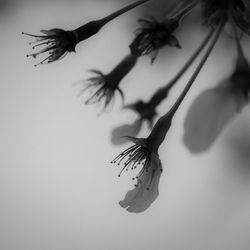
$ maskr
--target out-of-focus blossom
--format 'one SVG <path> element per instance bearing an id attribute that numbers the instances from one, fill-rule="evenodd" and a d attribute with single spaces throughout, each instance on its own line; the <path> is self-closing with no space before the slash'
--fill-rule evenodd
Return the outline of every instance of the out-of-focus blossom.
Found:
<path id="1" fill-rule="evenodd" d="M 179 25 L 178 20 L 173 19 L 167 20 L 167 19 L 162 22 L 159 22 L 152 17 L 149 19 L 140 19 L 138 20 L 141 25 L 141 28 L 137 29 L 136 33 L 136 37 L 130 45 L 131 53 L 137 56 L 151 55 L 151 62 L 153 63 L 156 57 L 159 50 L 163 47 L 167 45 L 173 47 L 181 48 L 181 47 L 176 37 L 172 33 L 176 30 Z"/>
<path id="2" fill-rule="evenodd" d="M 211 89 L 206 90 L 199 95 L 193 102 L 187 113 L 184 123 L 184 133 L 183 142 L 192 153 L 200 153 L 206 151 L 211 147 L 223 130 L 228 124 L 247 104 L 249 99 L 250 81 L 250 69 L 248 65 L 238 65 L 237 68 L 230 78 L 224 80 L 215 87 Z"/>
<path id="3" fill-rule="evenodd" d="M 87 79 L 87 83 L 83 82 L 85 85 L 79 94 L 80 97 L 84 92 L 88 90 L 90 91 L 90 95 L 85 102 L 85 104 L 94 104 L 94 103 L 98 104 L 103 103 L 103 111 L 107 109 L 113 101 L 116 91 L 120 94 L 124 101 L 124 95 L 122 91 L 119 86 L 121 81 L 132 69 L 135 65 L 137 61 L 137 57 L 133 56 L 134 55 L 129 54 L 108 74 L 104 74 L 98 70 L 90 70 L 94 73 L 98 75 Z"/>
<path id="4" fill-rule="evenodd" d="M 75 48 L 77 44 L 91 37 L 97 33 L 103 26 L 117 17 L 138 6 L 150 0 L 139 0 L 101 19 L 92 21 L 74 30 L 68 31 L 61 29 L 41 30 L 42 35 L 35 35 L 23 32 L 22 34 L 33 37 L 37 40 L 29 45 L 34 44 L 32 49 L 36 49 L 36 48 L 41 46 L 44 48 L 39 51 L 26 56 L 35 58 L 39 55 L 47 52 L 48 54 L 46 58 L 42 60 L 39 64 L 35 65 L 36 66 L 40 64 L 49 63 L 56 61 L 63 58 L 68 52 L 75 52 Z"/>
<path id="5" fill-rule="evenodd" d="M 137 56 L 150 55 L 151 57 L 151 62 L 152 64 L 157 56 L 159 50 L 165 46 L 181 48 L 181 46 L 177 38 L 173 34 L 179 26 L 181 21 L 200 1 L 194 0 L 190 0 L 188 1 L 180 1 L 176 8 L 171 12 L 161 21 L 157 21 L 153 16 L 148 19 L 139 19 L 138 22 L 140 23 L 141 27 L 136 30 L 135 33 L 136 37 L 130 45 L 131 53 Z"/>
<path id="6" fill-rule="evenodd" d="M 122 108 L 127 109 L 134 111 L 137 115 L 138 117 L 134 122 L 120 125 L 121 126 L 116 127 L 112 130 L 111 139 L 112 144 L 117 145 L 119 145 L 127 142 L 127 141 L 124 137 L 125 135 L 128 136 L 136 137 L 139 133 L 142 127 L 142 125 L 144 121 L 148 123 L 149 127 L 152 129 L 154 119 L 157 114 L 154 107 L 149 103 L 151 102 L 144 102 L 140 100 L 132 104 L 126 105 Z"/>

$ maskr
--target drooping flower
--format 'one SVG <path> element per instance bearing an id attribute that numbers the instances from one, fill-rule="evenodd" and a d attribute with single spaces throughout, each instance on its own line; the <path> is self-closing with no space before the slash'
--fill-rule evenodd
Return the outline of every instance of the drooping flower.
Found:
<path id="1" fill-rule="evenodd" d="M 133 56 L 134 55 L 129 54 L 109 73 L 105 75 L 98 70 L 90 70 L 94 73 L 98 75 L 88 79 L 86 84 L 79 94 L 80 97 L 85 91 L 89 90 L 91 93 L 85 102 L 85 104 L 96 104 L 103 103 L 103 110 L 107 109 L 111 104 L 114 99 L 115 93 L 118 92 L 121 96 L 124 101 L 124 95 L 122 91 L 119 86 L 121 81 L 132 69 L 135 65 L 137 61 L 137 57 Z"/>
<path id="2" fill-rule="evenodd" d="M 131 53 L 137 56 L 151 55 L 151 62 L 153 63 L 156 57 L 159 50 L 163 47 L 167 45 L 173 47 L 181 48 L 181 47 L 176 37 L 172 33 L 176 30 L 179 25 L 179 21 L 174 19 L 168 20 L 164 20 L 163 22 L 159 22 L 151 16 L 151 19 L 140 19 L 138 20 L 142 27 L 136 30 L 136 37 L 130 45 Z"/>
<path id="3" fill-rule="evenodd" d="M 135 189 L 128 191 L 124 199 L 118 203 L 128 211 L 137 213 L 145 211 L 155 200 L 158 196 L 159 193 L 158 188 L 160 178 L 162 171 L 162 167 L 161 162 L 158 155 L 158 149 L 160 145 L 164 139 L 167 132 L 170 127 L 171 123 L 171 116 L 168 120 L 168 118 L 160 121 L 161 125 L 154 128 L 158 131 L 157 132 L 153 129 L 154 132 L 151 133 L 148 138 L 144 139 L 145 138 L 140 139 L 132 137 L 126 137 L 134 143 L 134 145 L 130 147 L 117 156 L 111 163 L 115 163 L 119 165 L 123 164 L 123 167 L 119 175 L 120 176 L 123 171 L 134 170 L 141 168 L 139 172 L 133 180 L 136 180 Z"/>
<path id="4" fill-rule="evenodd" d="M 247 104 L 249 99 L 250 81 L 250 69 L 248 65 L 238 65 L 234 73 L 228 78 L 224 80 L 215 87 L 204 91 L 194 100 L 187 113 L 184 123 L 184 134 L 183 141 L 187 148 L 193 153 L 200 153 L 206 151 L 212 146 L 223 130 Z"/>
<path id="5" fill-rule="evenodd" d="M 66 31 L 62 29 L 52 29 L 50 30 L 41 30 L 41 33 L 45 34 L 43 35 L 34 35 L 26 33 L 23 32 L 23 34 L 31 36 L 36 38 L 35 45 L 31 48 L 34 49 L 40 46 L 46 45 L 46 47 L 39 51 L 38 52 L 27 55 L 27 57 L 31 57 L 35 58 L 40 54 L 48 52 L 48 56 L 35 66 L 46 63 L 50 63 L 62 58 L 69 52 L 71 52 L 75 51 L 75 47 L 77 43 L 77 36 L 76 32 L 72 31 Z"/>
<path id="6" fill-rule="evenodd" d="M 119 204 L 130 212 L 143 212 L 154 202 L 158 195 L 158 186 L 162 167 L 158 155 L 158 150 L 171 126 L 172 120 L 174 116 L 185 97 L 205 63 L 214 47 L 224 27 L 226 19 L 224 17 L 221 21 L 220 25 L 218 26 L 213 39 L 210 45 L 184 89 L 170 110 L 165 115 L 158 119 L 151 132 L 147 138 L 139 139 L 129 137 L 134 143 L 134 145 L 130 147 L 117 156 L 111 163 L 115 163 L 118 165 L 124 164 L 120 174 L 125 170 L 127 171 L 137 169 L 137 167 L 142 167 L 137 178 L 137 182 L 135 188 L 129 191 L 123 200 Z M 209 40 L 213 37 L 210 36 L 208 40 Z M 151 187 L 153 191 L 150 191 Z"/>
<path id="7" fill-rule="evenodd" d="M 181 46 L 177 38 L 173 34 L 177 29 L 182 19 L 197 5 L 198 1 L 196 0 L 192 0 L 187 3 L 180 2 L 182 3 L 176 7 L 177 8 L 164 18 L 161 22 L 157 21 L 154 17 L 147 19 L 139 19 L 138 22 L 140 23 L 141 27 L 136 30 L 135 33 L 136 37 L 130 45 L 131 53 L 137 56 L 150 55 L 151 57 L 151 62 L 152 64 L 157 56 L 159 50 L 165 46 L 181 48 Z"/>
<path id="8" fill-rule="evenodd" d="M 33 37 L 37 40 L 29 45 L 33 44 L 32 50 L 38 47 L 42 46 L 43 48 L 38 52 L 27 55 L 27 57 L 31 57 L 35 58 L 40 55 L 47 52 L 49 54 L 40 63 L 34 66 L 42 64 L 49 63 L 56 61 L 64 57 L 69 52 L 75 52 L 75 48 L 77 44 L 91 37 L 97 33 L 103 26 L 117 17 L 138 6 L 150 0 L 139 0 L 103 18 L 98 20 L 92 21 L 74 30 L 68 31 L 61 29 L 56 28 L 56 29 L 45 30 L 41 30 L 42 35 L 35 35 L 23 32 L 22 34 Z"/>
<path id="9" fill-rule="evenodd" d="M 137 140 L 136 144 L 130 150 L 126 151 L 122 157 L 127 154 L 127 155 L 132 154 L 132 156 L 125 162 L 127 169 L 131 165 L 132 169 L 137 167 L 138 165 L 142 164 L 143 166 L 136 178 L 137 183 L 135 184 L 135 188 L 127 192 L 127 193 L 123 200 L 119 202 L 120 206 L 127 209 L 128 212 L 133 212 L 137 213 L 145 211 L 155 201 L 159 194 L 159 182 L 162 171 L 162 165 L 158 155 L 154 152 L 150 152 L 144 145 L 143 140 Z"/>

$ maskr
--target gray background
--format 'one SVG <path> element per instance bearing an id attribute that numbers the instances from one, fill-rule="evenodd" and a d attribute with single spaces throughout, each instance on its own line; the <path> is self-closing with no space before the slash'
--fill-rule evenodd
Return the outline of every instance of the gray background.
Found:
<path id="1" fill-rule="evenodd" d="M 106 73 L 114 67 L 129 51 L 127 47 L 133 37 L 133 29 L 137 27 L 136 18 L 143 15 L 139 9 L 121 17 L 107 26 L 96 36 L 77 46 L 77 53 L 69 55 L 60 62 L 34 68 L 35 61 L 24 56 L 31 51 L 28 43 L 30 39 L 21 35 L 22 31 L 38 33 L 40 29 L 60 28 L 72 29 L 90 20 L 101 17 L 125 5 L 128 1 L 104 1 L 26 1 L 12 2 L 1 11 L 0 24 L 1 39 L 0 44 L 0 81 L 0 115 L 0 250 L 7 250 L 131 250 L 224 250 L 235 249 L 246 250 L 250 248 L 250 177 L 249 154 L 250 145 L 249 108 L 245 108 L 225 130 L 211 150 L 198 156 L 190 154 L 182 144 L 183 126 L 183 119 L 191 101 L 201 90 L 214 85 L 229 74 L 233 66 L 233 59 L 235 55 L 233 43 L 227 36 L 223 36 L 174 120 L 172 128 L 160 150 L 160 155 L 164 170 L 160 182 L 160 195 L 150 209 L 141 214 L 131 214 L 119 207 L 118 202 L 133 185 L 132 178 L 134 173 L 126 173 L 118 179 L 119 168 L 108 163 L 127 146 L 113 147 L 110 142 L 110 131 L 116 126 L 136 118 L 134 113 L 120 111 L 121 101 L 117 101 L 113 112 L 97 117 L 97 107 L 84 106 L 82 99 L 75 98 L 82 87 L 72 87 L 73 83 L 90 76 L 87 70 L 93 68 L 100 69 Z M 166 83 L 195 49 L 207 32 L 199 26 L 193 26 L 194 20 L 189 18 L 178 36 L 183 47 L 180 51 L 165 48 L 152 67 L 148 58 L 142 58 L 134 70 L 124 80 L 121 85 L 126 94 L 127 103 L 138 98 L 148 99 L 155 88 Z M 184 77 L 173 91 L 170 98 L 160 106 L 159 113 L 164 115 L 188 79 Z M 147 136 L 149 131 L 146 125 L 140 135 Z M 157 3 L 153 12 L 157 12 Z M 245 47 L 249 40 L 244 40 Z"/>

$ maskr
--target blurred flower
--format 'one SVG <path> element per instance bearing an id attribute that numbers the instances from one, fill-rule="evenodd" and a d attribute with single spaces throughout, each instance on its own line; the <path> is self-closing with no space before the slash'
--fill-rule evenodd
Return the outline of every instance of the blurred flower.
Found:
<path id="1" fill-rule="evenodd" d="M 121 81 L 130 71 L 135 65 L 137 61 L 137 57 L 133 56 L 134 55 L 129 54 L 108 74 L 104 75 L 103 73 L 98 70 L 92 70 L 90 71 L 98 75 L 97 76 L 89 78 L 86 85 L 83 89 L 79 94 L 79 96 L 83 94 L 87 89 L 93 92 L 90 97 L 86 100 L 85 104 L 90 104 L 99 103 L 103 102 L 103 111 L 107 109 L 110 105 L 114 99 L 115 93 L 118 92 L 121 96 L 124 101 L 124 95 L 122 91 L 119 86 Z"/>
<path id="2" fill-rule="evenodd" d="M 138 116 L 138 118 L 131 124 L 124 124 L 117 127 L 116 127 L 112 130 L 111 139 L 112 144 L 117 145 L 123 144 L 127 142 L 127 141 L 124 137 L 125 135 L 128 136 L 136 137 L 139 133 L 142 127 L 142 125 L 144 121 L 148 122 L 149 127 L 152 129 L 153 123 L 154 118 L 157 114 L 154 108 L 149 103 L 140 100 L 132 104 L 126 105 L 122 108 L 127 109 L 129 109 L 135 112 Z"/>
<path id="3" fill-rule="evenodd" d="M 181 47 L 176 37 L 171 34 L 176 30 L 179 25 L 178 20 L 174 19 L 167 19 L 162 22 L 159 22 L 152 17 L 149 19 L 140 19 L 138 20 L 142 27 L 136 30 L 136 37 L 130 45 L 131 53 L 137 56 L 151 55 L 151 62 L 153 63 L 156 57 L 159 50 L 163 47 L 167 45 L 173 47 L 181 48 Z"/>
<path id="4" fill-rule="evenodd" d="M 132 3 L 121 9 L 103 18 L 98 20 L 92 21 L 74 30 L 70 31 L 66 31 L 62 29 L 40 30 L 45 35 L 33 35 L 28 33 L 22 32 L 22 34 L 37 38 L 36 41 L 29 44 L 36 44 L 31 48 L 34 49 L 41 46 L 45 46 L 46 47 L 39 51 L 38 52 L 27 55 L 27 57 L 31 57 L 35 58 L 39 55 L 47 52 L 50 54 L 38 64 L 34 66 L 46 63 L 50 63 L 62 58 L 69 52 L 75 52 L 75 48 L 78 43 L 89 38 L 97 33 L 103 26 L 117 17 L 138 6 L 150 0 L 139 0 L 139 1 Z"/>
<path id="5" fill-rule="evenodd" d="M 238 64 L 236 69 L 230 78 L 224 80 L 217 86 L 201 93 L 193 102 L 186 116 L 184 123 L 184 133 L 183 142 L 192 153 L 200 153 L 209 149 L 218 137 L 227 124 L 247 105 L 249 99 L 250 81 L 250 69 L 248 65 L 244 64 Z"/>
<path id="6" fill-rule="evenodd" d="M 177 29 L 182 19 L 193 10 L 193 8 L 200 2 L 196 0 L 190 0 L 186 1 L 180 1 L 175 9 L 168 14 L 161 22 L 157 21 L 153 16 L 148 19 L 139 19 L 138 22 L 140 23 L 141 27 L 136 30 L 135 33 L 136 37 L 130 45 L 131 53 L 137 56 L 150 55 L 151 57 L 151 62 L 152 64 L 157 56 L 159 50 L 165 46 L 181 48 L 178 40 L 173 34 Z"/>

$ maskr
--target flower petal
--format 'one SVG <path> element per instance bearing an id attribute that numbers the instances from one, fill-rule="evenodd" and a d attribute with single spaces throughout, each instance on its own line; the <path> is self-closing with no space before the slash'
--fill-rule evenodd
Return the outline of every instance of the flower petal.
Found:
<path id="1" fill-rule="evenodd" d="M 232 85 L 229 79 L 225 79 L 227 80 L 222 81 L 218 86 L 212 89 L 206 90 L 197 97 L 192 104 L 188 112 L 184 122 L 184 135 L 183 142 L 192 153 L 200 153 L 206 150 L 208 150 L 217 138 L 223 129 L 233 118 L 238 112 L 240 112 L 247 102 L 246 98 L 238 91 L 233 91 L 231 87 Z"/>
<path id="2" fill-rule="evenodd" d="M 137 213 L 142 212 L 149 208 L 151 204 L 155 201 L 159 194 L 158 188 L 159 184 L 160 177 L 162 172 L 162 168 L 160 159 L 159 158 L 155 153 L 151 153 L 151 160 L 150 165 L 148 171 L 143 171 L 142 175 L 139 178 L 138 182 L 140 182 L 137 187 L 136 187 L 132 190 L 128 191 L 124 199 L 118 203 L 124 208 L 127 208 L 127 211 Z"/>

